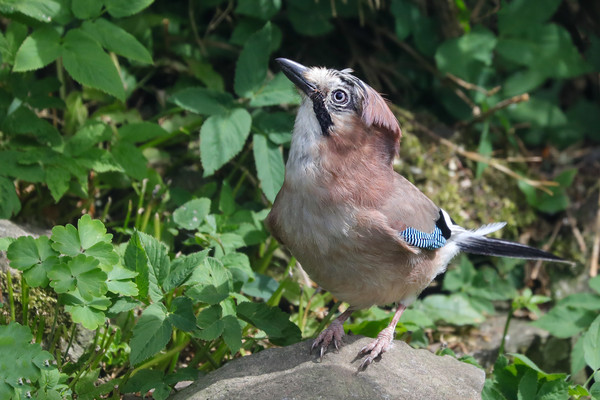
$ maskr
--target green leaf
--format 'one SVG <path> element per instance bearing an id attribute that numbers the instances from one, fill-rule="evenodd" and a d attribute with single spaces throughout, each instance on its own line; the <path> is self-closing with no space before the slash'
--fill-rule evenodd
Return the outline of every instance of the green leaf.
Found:
<path id="1" fill-rule="evenodd" d="M 295 31 L 302 35 L 313 36 L 321 36 L 332 31 L 334 27 L 331 21 L 332 14 L 330 4 L 325 2 L 295 1 L 289 1 L 287 5 L 287 15 Z"/>
<path id="2" fill-rule="evenodd" d="M 98 297 L 106 293 L 107 289 L 106 280 L 108 275 L 99 268 L 99 262 L 94 258 L 80 254 L 66 263 L 61 263 L 53 266 L 52 269 L 48 272 L 48 276 L 51 280 L 50 284 L 58 294 L 73 291 L 76 287 L 83 299 L 90 300 L 94 297 Z"/>
<path id="3" fill-rule="evenodd" d="M 17 52 L 13 69 L 14 72 L 20 72 L 34 70 L 42 68 L 57 59 L 61 55 L 60 36 L 54 27 L 44 26 L 34 31 L 29 37 L 27 37 Z"/>
<path id="4" fill-rule="evenodd" d="M 253 107 L 261 107 L 284 104 L 299 104 L 300 98 L 292 82 L 291 82 L 281 71 L 257 91 L 254 94 L 250 101 L 250 105 Z"/>
<path id="5" fill-rule="evenodd" d="M 103 1 L 91 0 L 76 0 L 71 3 L 71 9 L 73 13 L 78 19 L 85 20 L 98 17 L 100 15 L 103 5 Z"/>
<path id="6" fill-rule="evenodd" d="M 476 27 L 476 28 L 460 37 L 449 39 L 440 45 L 436 51 L 435 58 L 438 68 L 443 72 L 452 74 L 471 81 L 476 81 L 482 72 L 483 67 L 491 65 L 493 57 L 493 51 L 496 45 L 496 38 L 492 32 L 482 27 Z"/>
<path id="7" fill-rule="evenodd" d="M 156 138 L 168 136 L 168 132 L 159 125 L 158 124 L 144 121 L 139 123 L 132 123 L 121 126 L 118 131 L 120 140 L 125 142 L 134 143 L 146 142 Z"/>
<path id="8" fill-rule="evenodd" d="M 118 298 L 108 310 L 107 312 L 111 318 L 116 316 L 120 313 L 130 311 L 136 308 L 144 306 L 142 305 L 144 304 L 137 300 L 130 298 L 125 297 Z"/>
<path id="9" fill-rule="evenodd" d="M 207 248 L 206 250 L 177 258 L 172 261 L 169 275 L 163 284 L 163 289 L 167 292 L 169 292 L 177 287 L 182 286 L 195 269 L 201 265 L 207 257 L 209 251 Z"/>
<path id="10" fill-rule="evenodd" d="M 284 339 L 287 344 L 299 341 L 301 337 L 300 329 L 289 320 L 289 315 L 278 308 L 274 308 L 262 303 L 241 302 L 237 308 L 237 317 L 249 323 L 262 330 L 268 335 L 271 340 L 279 338 Z"/>
<path id="11" fill-rule="evenodd" d="M 162 303 L 154 303 L 147 307 L 143 312 L 137 323 L 133 329 L 133 335 L 130 344 L 131 349 L 130 358 L 131 365 L 137 365 L 159 352 L 166 346 L 171 337 L 172 327 L 171 323 L 167 318 L 167 311 L 165 307 Z"/>
<path id="12" fill-rule="evenodd" d="M 249 296 L 260 298 L 266 301 L 271 298 L 271 297 L 279 287 L 279 283 L 274 279 L 270 276 L 259 273 L 254 273 L 254 279 L 245 283 L 242 287 L 243 293 Z M 236 254 L 235 252 L 230 254 Z"/>
<path id="13" fill-rule="evenodd" d="M 56 203 L 61 199 L 68 189 L 71 179 L 71 173 L 66 169 L 59 165 L 49 165 L 45 167 L 46 177 L 46 182 L 51 194 Z"/>
<path id="14" fill-rule="evenodd" d="M 194 230 L 198 228 L 210 211 L 211 201 L 207 198 L 200 198 L 198 199 L 194 199 L 187 202 L 178 208 L 173 213 L 173 220 L 179 227 L 190 230 Z"/>
<path id="15" fill-rule="evenodd" d="M 392 0 L 390 10 L 395 19 L 395 31 L 399 39 L 404 40 L 411 34 L 417 24 L 419 19 L 423 18 L 418 7 L 409 0 Z"/>
<path id="16" fill-rule="evenodd" d="M 273 143 L 281 145 L 289 143 L 291 140 L 291 134 L 294 124 L 294 118 L 289 113 L 281 112 L 258 112 L 253 115 L 253 127 L 259 132 L 268 136 L 268 137 Z"/>
<path id="17" fill-rule="evenodd" d="M 442 295 L 431 295 L 426 297 L 421 301 L 421 305 L 418 309 L 425 312 L 434 320 L 442 320 L 457 325 L 461 325 L 476 324 L 480 323 L 485 319 L 483 315 L 475 309 L 465 296 L 457 293 L 448 296 Z"/>
<path id="18" fill-rule="evenodd" d="M 235 355 L 242 346 L 242 330 L 240 324 L 238 320 L 235 316 L 231 315 L 225 315 L 222 320 L 224 326 L 223 337 L 224 341 L 230 349 L 232 355 Z"/>
<path id="19" fill-rule="evenodd" d="M 104 224 L 99 220 L 91 218 L 87 213 L 78 220 L 78 230 L 71 224 L 64 226 L 55 226 L 52 230 L 51 240 L 53 241 L 52 248 L 61 253 L 70 256 L 75 256 L 83 252 L 91 251 L 95 258 L 99 258 L 113 260 L 118 257 L 111 246 L 106 247 L 101 244 L 110 244 L 112 240 L 112 234 L 107 234 Z"/>
<path id="20" fill-rule="evenodd" d="M 139 299 L 143 300 L 148 297 L 150 281 L 149 280 L 149 262 L 145 251 L 141 243 L 138 231 L 134 231 L 133 235 L 127 245 L 124 256 L 124 261 L 125 267 L 132 271 L 137 273 L 135 280 L 136 285 L 139 291 Z"/>
<path id="21" fill-rule="evenodd" d="M 195 336 L 203 340 L 213 340 L 219 337 L 222 333 L 224 329 L 224 323 L 221 318 L 222 314 L 222 309 L 220 305 L 217 304 L 199 311 L 196 321 L 196 325 L 201 329 L 193 334 Z"/>
<path id="22" fill-rule="evenodd" d="M 592 370 L 596 370 L 600 369 L 600 314 L 590 326 L 584 337 L 583 347 L 584 351 L 584 357 L 587 364 Z"/>
<path id="23" fill-rule="evenodd" d="M 140 392 L 145 393 L 152 389 L 156 388 L 160 384 L 162 383 L 164 376 L 164 372 L 159 370 L 141 369 L 126 382 L 121 389 L 121 392 L 125 393 L 129 393 Z"/>
<path id="24" fill-rule="evenodd" d="M 271 52 L 271 23 L 267 22 L 263 28 L 249 37 L 237 61 L 234 82 L 234 90 L 237 95 L 244 98 L 251 98 L 263 83 L 267 75 L 269 56 Z"/>
<path id="25" fill-rule="evenodd" d="M 250 132 L 252 118 L 246 109 L 238 108 L 225 115 L 213 115 L 208 118 L 202 126 L 200 134 L 200 149 L 201 159 L 204 170 L 204 176 L 210 176 L 217 170 L 239 153 L 242 149 Z"/>
<path id="26" fill-rule="evenodd" d="M 37 239 L 30 237 L 21 237 L 11 243 L 7 252 L 7 256 L 11 262 L 11 267 L 16 268 L 24 272 L 23 276 L 30 287 L 45 287 L 49 284 L 48 273 L 52 267 L 58 263 L 57 253 L 51 248 L 49 238 L 44 235 Z"/>
<path id="27" fill-rule="evenodd" d="M 65 304 L 65 310 L 71 314 L 73 322 L 80 323 L 87 329 L 94 330 L 103 325 L 106 319 L 104 312 L 110 306 L 111 302 L 106 296 L 95 297 L 88 299 L 84 299 L 78 291 L 73 291 L 66 294 L 62 297 Z"/>
<path id="28" fill-rule="evenodd" d="M 553 335 L 559 338 L 567 338 L 575 335 L 590 326 L 596 315 L 596 313 L 588 310 L 570 307 L 556 306 L 538 320 L 533 322 L 532 325 L 547 330 Z"/>
<path id="29" fill-rule="evenodd" d="M 148 50 L 132 35 L 120 27 L 102 18 L 93 21 L 85 21 L 82 25 L 82 29 L 99 42 L 102 46 L 108 50 L 131 60 L 134 60 L 144 64 L 153 64 L 152 57 Z"/>
<path id="30" fill-rule="evenodd" d="M 233 288 L 231 272 L 224 267 L 221 262 L 213 258 L 206 258 L 202 264 L 197 268 L 193 272 L 187 283 L 192 286 L 186 291 L 186 295 L 196 302 L 200 302 L 210 304 L 217 304 L 228 297 Z"/>
<path id="31" fill-rule="evenodd" d="M 235 13 L 261 19 L 266 21 L 271 19 L 281 8 L 281 0 L 240 0 L 236 8 Z"/>
<path id="32" fill-rule="evenodd" d="M 196 326 L 196 318 L 194 314 L 193 303 L 188 297 L 176 297 L 171 304 L 171 311 L 168 315 L 169 321 L 177 328 L 181 330 L 190 332 L 194 330 Z"/>
<path id="33" fill-rule="evenodd" d="M 230 93 L 203 88 L 193 87 L 181 90 L 172 95 L 169 100 L 185 110 L 202 115 L 213 115 L 224 114 L 228 112 L 233 108 L 234 102 L 233 98 Z"/>
<path id="34" fill-rule="evenodd" d="M 106 282 L 108 291 L 125 296 L 138 296 L 139 292 L 135 283 L 132 279 L 136 277 L 137 273 L 118 265 L 114 265 L 112 269 L 108 273 L 107 281 Z"/>
<path id="35" fill-rule="evenodd" d="M 153 299 L 154 301 L 158 301 L 162 295 L 160 288 L 170 271 L 170 260 L 168 254 L 168 250 L 165 244 L 160 242 L 155 238 L 142 232 L 138 232 L 139 238 L 148 258 L 149 265 L 150 289 L 150 294 Z M 154 290 L 160 297 L 153 296 Z M 153 289 L 155 284 L 157 286 Z"/>
<path id="36" fill-rule="evenodd" d="M 527 400 L 534 399 L 537 392 L 537 380 L 538 376 L 537 371 L 532 369 L 528 369 L 520 380 L 518 388 L 518 400 Z"/>
<path id="37" fill-rule="evenodd" d="M 285 172 L 285 166 L 282 153 L 279 147 L 269 142 L 264 135 L 256 134 L 253 137 L 253 150 L 256 168 L 258 177 L 261 183 L 261 188 L 269 201 L 273 202 L 283 183 Z"/>
<path id="38" fill-rule="evenodd" d="M 2 0 L 0 3 L 0 13 L 5 14 L 11 14 L 15 12 L 18 12 L 37 20 L 46 23 L 50 22 L 57 17 L 63 12 L 64 2 L 59 0 Z"/>
<path id="39" fill-rule="evenodd" d="M 7 253 L 7 257 L 10 261 L 10 267 L 23 271 L 24 271 L 32 267 L 40 261 L 40 257 L 35 239 L 30 236 L 23 236 L 16 239 L 9 247 Z"/>
<path id="40" fill-rule="evenodd" d="M 589 287 L 597 293 L 600 294 L 600 275 L 589 280 L 588 283 Z"/>
<path id="41" fill-rule="evenodd" d="M 140 181 L 148 177 L 147 159 L 143 154 L 141 150 L 131 143 L 124 141 L 117 141 L 112 147 L 111 152 L 115 160 L 118 162 L 128 175 L 135 179 Z"/>
<path id="42" fill-rule="evenodd" d="M 14 183 L 10 180 L 0 175 L 0 218 L 6 219 L 10 218 L 14 215 L 18 214 L 21 208 L 20 200 L 16 193 Z"/>
<path id="43" fill-rule="evenodd" d="M 65 144 L 65 153 L 70 156 L 79 156 L 91 149 L 100 142 L 110 140 L 112 133 L 109 126 L 103 123 L 95 122 L 91 122 L 80 128 L 73 136 L 71 136 Z"/>
<path id="44" fill-rule="evenodd" d="M 501 35 L 513 35 L 518 34 L 522 31 L 527 30 L 534 30 L 539 29 L 540 24 L 546 22 L 555 12 L 562 0 L 516 0 L 505 4 L 501 7 L 498 13 L 498 28 Z"/>
<path id="45" fill-rule="evenodd" d="M 120 18 L 130 16 L 135 14 L 141 11 L 151 5 L 155 0 L 132 0 L 128 1 L 116 0 L 104 0 L 105 5 L 107 10 L 110 15 L 116 18 Z"/>
<path id="46" fill-rule="evenodd" d="M 572 348 L 570 356 L 570 371 L 572 376 L 576 375 L 576 374 L 586 367 L 586 363 L 584 355 L 584 336 L 580 336 L 575 343 Z"/>
<path id="47" fill-rule="evenodd" d="M 78 82 L 82 84 L 105 92 L 117 98 L 122 101 L 125 101 L 125 93 L 122 81 L 115 65 L 108 54 L 102 49 L 98 43 L 82 30 L 76 28 L 68 31 L 64 38 L 63 47 L 63 64 L 68 73 Z M 126 2 L 125 4 L 129 4 L 132 2 Z"/>

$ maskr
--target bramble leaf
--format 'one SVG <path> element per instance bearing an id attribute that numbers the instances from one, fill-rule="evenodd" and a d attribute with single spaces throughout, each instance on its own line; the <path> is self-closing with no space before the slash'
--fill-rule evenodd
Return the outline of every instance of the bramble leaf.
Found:
<path id="1" fill-rule="evenodd" d="M 32 33 L 21 45 L 15 57 L 15 63 L 13 69 L 16 72 L 21 72 L 40 69 L 57 59 L 61 53 L 60 40 L 60 35 L 54 27 L 47 26 L 43 26 Z"/>
<path id="2" fill-rule="evenodd" d="M 185 229 L 193 230 L 198 228 L 210 211 L 211 200 L 207 198 L 200 198 L 198 199 L 194 199 L 187 202 L 178 208 L 173 213 L 173 220 L 176 224 Z"/>
<path id="3" fill-rule="evenodd" d="M 131 365 L 137 365 L 157 353 L 165 347 L 171 338 L 172 327 L 171 323 L 167 318 L 167 311 L 165 307 L 162 303 L 154 303 L 147 307 L 143 312 L 137 323 L 133 329 L 133 335 L 130 344 L 131 349 L 130 358 Z"/>
<path id="4" fill-rule="evenodd" d="M 268 141 L 264 135 L 256 134 L 253 137 L 253 148 L 255 164 L 258 177 L 261 183 L 261 189 L 269 201 L 273 202 L 283 183 L 285 172 L 285 165 L 283 159 L 283 155 L 279 147 Z"/>

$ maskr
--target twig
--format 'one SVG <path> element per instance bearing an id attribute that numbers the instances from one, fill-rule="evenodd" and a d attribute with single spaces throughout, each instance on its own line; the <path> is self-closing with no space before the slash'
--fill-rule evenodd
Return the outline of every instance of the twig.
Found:
<path id="1" fill-rule="evenodd" d="M 463 127 L 472 125 L 472 124 L 486 119 L 490 116 L 498 111 L 507 107 L 513 104 L 517 104 L 521 102 L 529 101 L 530 97 L 528 93 L 523 94 L 514 96 L 508 99 L 499 102 L 483 113 L 481 113 L 471 120 L 467 122 L 460 121 L 457 126 Z"/>
<path id="2" fill-rule="evenodd" d="M 548 251 L 556 239 L 562 225 L 562 221 L 558 221 L 555 225 L 549 241 L 542 246 L 542 250 Z M 540 269 L 543 261 L 541 260 L 537 260 L 531 272 L 530 277 L 531 280 L 535 280 L 538 278 Z"/>
<path id="3" fill-rule="evenodd" d="M 509 176 L 522 181 L 533 187 L 543 191 L 552 196 L 552 192 L 546 187 L 558 186 L 558 182 L 543 180 L 533 180 L 518 174 L 503 164 L 498 159 L 486 157 L 478 153 L 466 150 L 450 141 L 438 135 L 426 126 L 418 122 L 410 115 L 395 105 L 389 105 L 395 113 L 402 114 L 405 118 L 410 120 L 410 122 L 415 128 L 431 137 L 434 140 L 448 147 L 457 153 L 473 161 L 484 163 Z"/>
<path id="4" fill-rule="evenodd" d="M 600 249 L 600 190 L 599 192 L 597 216 L 596 214 L 595 234 L 592 251 L 591 257 L 590 270 L 590 277 L 595 277 L 598 273 L 598 268 Z"/>
<path id="5" fill-rule="evenodd" d="M 582 234 L 579 228 L 578 228 L 576 219 L 573 217 L 571 212 L 567 209 L 566 211 L 567 215 L 567 219 L 572 229 L 573 235 L 575 238 L 579 247 L 580 252 L 583 254 L 587 253 L 587 246 L 584 239 Z"/>

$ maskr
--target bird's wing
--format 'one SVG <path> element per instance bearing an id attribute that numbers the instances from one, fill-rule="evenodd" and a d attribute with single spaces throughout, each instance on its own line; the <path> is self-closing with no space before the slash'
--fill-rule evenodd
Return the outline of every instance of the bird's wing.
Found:
<path id="1" fill-rule="evenodd" d="M 396 230 L 406 243 L 412 246 L 427 249 L 435 249 L 444 246 L 451 233 L 448 226 L 450 218 L 432 201 L 410 182 L 396 173 L 394 180 L 394 190 L 388 198 L 382 210 L 392 228 Z"/>

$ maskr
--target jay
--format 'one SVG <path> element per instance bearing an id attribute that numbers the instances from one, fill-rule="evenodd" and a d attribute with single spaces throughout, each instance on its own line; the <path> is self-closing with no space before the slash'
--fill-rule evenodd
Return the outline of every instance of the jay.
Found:
<path id="1" fill-rule="evenodd" d="M 490 233 L 502 228 L 505 223 L 493 223 L 474 230 L 468 230 L 456 224 L 444 209 L 438 206 L 409 181 L 394 171 L 393 161 L 398 152 L 401 131 L 396 118 L 381 95 L 346 69 L 341 71 L 317 67 L 308 68 L 291 60 L 280 58 L 276 60 L 284 73 L 299 89 L 302 99 L 295 122 L 283 185 L 266 220 L 267 227 L 278 241 L 288 247 L 312 279 L 339 300 L 349 303 L 350 307 L 333 321 L 314 341 L 312 349 L 319 348 L 321 358 L 331 343 L 338 349 L 344 335 L 343 324 L 355 310 L 377 305 L 397 303 L 397 309 L 389 325 L 379 333 L 376 339 L 361 350 L 360 355 L 365 357 L 358 369 L 364 369 L 387 350 L 393 341 L 396 326 L 403 312 L 459 252 L 560 262 L 566 261 L 550 253 L 517 243 L 485 237 Z"/>

